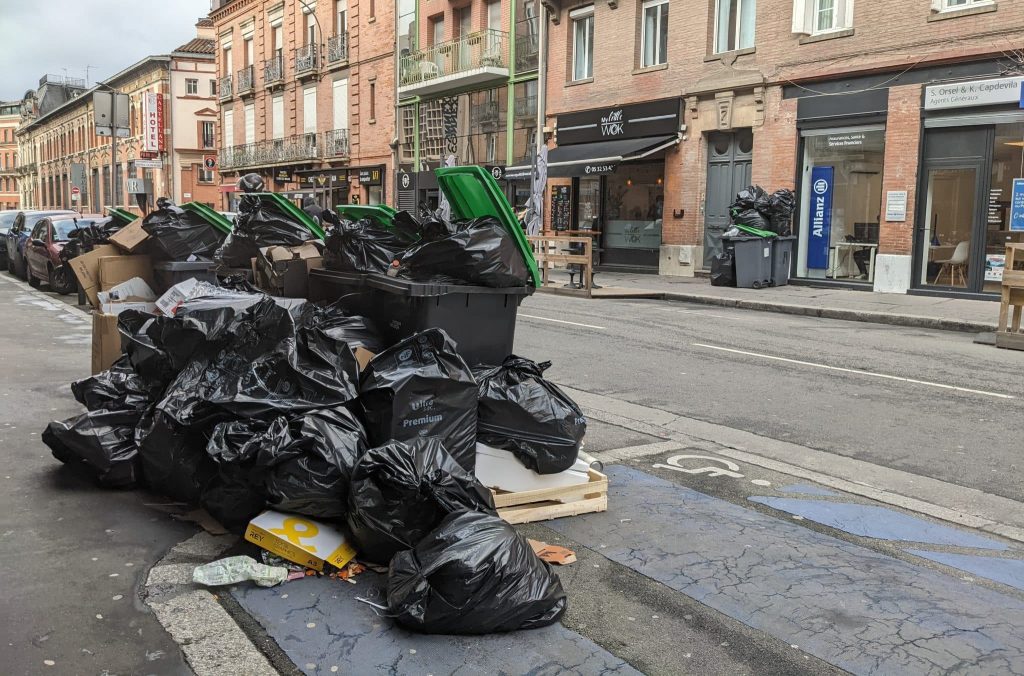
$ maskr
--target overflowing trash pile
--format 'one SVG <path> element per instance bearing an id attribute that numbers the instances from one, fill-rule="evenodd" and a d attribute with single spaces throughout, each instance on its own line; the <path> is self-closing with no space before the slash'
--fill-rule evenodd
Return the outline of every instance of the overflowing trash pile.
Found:
<path id="1" fill-rule="evenodd" d="M 737 259 L 734 243 L 752 241 L 759 239 L 787 240 L 791 237 L 792 215 L 796 207 L 796 196 L 790 189 L 781 189 L 769 195 L 762 187 L 756 185 L 747 187 L 739 192 L 729 210 L 732 226 L 721 236 L 725 245 L 723 252 L 713 257 L 710 278 L 713 286 L 738 286 Z M 755 281 L 749 285 L 755 288 L 779 283 L 770 272 L 754 275 Z"/>
<path id="2" fill-rule="evenodd" d="M 85 468 L 104 487 L 116 489 L 143 487 L 201 509 L 263 550 L 262 563 L 244 555 L 212 563 L 195 570 L 197 584 L 225 584 L 248 580 L 270 586 L 315 571 L 348 580 L 366 565 L 387 566 L 387 615 L 420 632 L 473 634 L 540 627 L 559 620 L 568 602 L 559 580 L 537 550 L 500 516 L 491 491 L 586 482 L 587 463 L 579 458 L 587 422 L 576 403 L 542 375 L 549 366 L 510 354 L 501 364 L 468 364 L 443 328 L 427 327 L 397 341 L 383 339 L 375 322 L 354 312 L 352 297 L 331 302 L 275 297 L 236 277 L 213 283 L 188 278 L 143 308 L 113 308 L 120 350 L 110 366 L 71 386 L 85 413 L 47 426 L 41 438 L 59 461 Z M 500 224 L 485 219 L 448 223 L 439 218 L 398 214 L 394 230 L 381 229 L 370 221 L 343 221 L 329 236 L 324 250 L 332 266 L 499 287 L 527 280 L 527 268 Z M 211 236 L 168 203 L 143 220 L 151 256 L 212 255 L 226 263 L 259 250 L 278 235 L 279 246 L 309 243 L 288 213 L 275 212 L 253 199 L 240 212 L 234 231 L 227 239 Z M 570 551 L 552 553 L 559 564 L 572 560 Z"/>

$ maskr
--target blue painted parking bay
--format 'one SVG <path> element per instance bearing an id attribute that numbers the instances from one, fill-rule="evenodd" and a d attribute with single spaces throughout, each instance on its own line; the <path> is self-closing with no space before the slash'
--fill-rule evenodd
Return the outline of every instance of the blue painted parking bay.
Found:
<path id="1" fill-rule="evenodd" d="M 794 523 L 700 493 L 631 468 L 609 467 L 609 511 L 554 521 L 547 525 L 569 538 L 733 618 L 844 669 L 859 674 L 909 674 L 969 671 L 976 673 L 1018 673 L 1024 671 L 1024 601 L 800 526 Z"/>

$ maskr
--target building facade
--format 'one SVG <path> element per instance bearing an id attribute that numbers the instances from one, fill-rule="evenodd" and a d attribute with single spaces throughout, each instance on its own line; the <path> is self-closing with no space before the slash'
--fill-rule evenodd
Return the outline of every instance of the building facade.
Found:
<path id="1" fill-rule="evenodd" d="M 819 284 L 839 284 L 880 291 L 969 295 L 990 292 L 997 283 L 1003 243 L 1021 239 L 1011 202 L 1023 168 L 1024 130 L 1020 94 L 1024 37 L 1024 0 L 938 0 L 898 3 L 864 0 L 712 0 L 702 3 L 644 0 L 632 3 L 551 1 L 547 6 L 550 32 L 545 113 L 550 153 L 547 225 L 554 228 L 598 231 L 603 266 L 690 276 L 707 269 L 731 220 L 727 209 L 737 191 L 751 182 L 769 189 L 794 188 L 797 193 L 795 276 Z"/>
<path id="2" fill-rule="evenodd" d="M 391 201 L 386 180 L 393 168 L 394 101 L 395 85 L 394 5 L 373 0 L 215 0 L 210 17 L 215 24 L 221 127 L 220 155 L 221 189 L 226 207 L 233 207 L 237 178 L 253 172 L 261 175 L 268 189 L 295 197 L 312 196 L 325 207 L 346 203 L 376 204 Z"/>
<path id="3" fill-rule="evenodd" d="M 102 213 L 104 207 L 119 206 L 142 214 L 153 207 L 157 198 L 165 195 L 179 202 L 200 201 L 215 205 L 218 195 L 214 177 L 200 175 L 204 155 L 215 157 L 215 129 L 204 128 L 204 123 L 217 120 L 210 82 L 213 78 L 213 39 L 202 34 L 213 29 L 199 24 L 200 37 L 168 55 L 148 57 L 87 90 L 81 81 L 71 83 L 46 75 L 39 90 L 28 94 L 22 104 L 22 123 L 17 132 L 19 155 L 22 159 L 22 194 L 26 207 L 76 209 L 86 213 Z M 116 139 L 116 160 L 112 162 L 112 138 L 97 135 L 93 93 L 111 90 L 128 96 L 127 135 Z M 64 96 L 54 97 L 49 90 L 53 87 L 64 89 Z M 205 96 L 196 89 L 201 81 L 206 88 Z M 211 148 L 204 147 L 203 134 Z"/>
<path id="4" fill-rule="evenodd" d="M 16 136 L 15 132 L 20 122 L 20 116 L 21 106 L 20 102 L 0 102 L 0 209 L 5 210 L 18 209 L 21 205 L 19 182 L 19 167 Z"/>

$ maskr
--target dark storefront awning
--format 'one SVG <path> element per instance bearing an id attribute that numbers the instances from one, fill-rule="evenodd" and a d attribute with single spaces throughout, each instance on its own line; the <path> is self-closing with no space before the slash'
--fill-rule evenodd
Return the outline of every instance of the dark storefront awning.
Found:
<path id="1" fill-rule="evenodd" d="M 548 162 L 548 176 L 553 177 L 569 177 L 606 174 L 612 173 L 620 163 L 643 159 L 678 143 L 679 139 L 678 135 L 616 140 L 560 146 L 550 150 Z"/>

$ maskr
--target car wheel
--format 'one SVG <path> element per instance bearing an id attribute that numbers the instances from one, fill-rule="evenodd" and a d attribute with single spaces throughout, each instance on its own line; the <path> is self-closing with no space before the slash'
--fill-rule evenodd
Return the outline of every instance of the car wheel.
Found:
<path id="1" fill-rule="evenodd" d="M 26 267 L 27 281 L 31 287 L 36 288 L 40 287 L 40 280 L 34 276 L 31 272 L 27 270 L 27 265 Z"/>
<path id="2" fill-rule="evenodd" d="M 61 295 L 69 295 L 74 289 L 71 272 L 68 265 L 61 265 L 55 269 L 52 265 L 48 267 L 48 282 L 51 290 Z"/>

